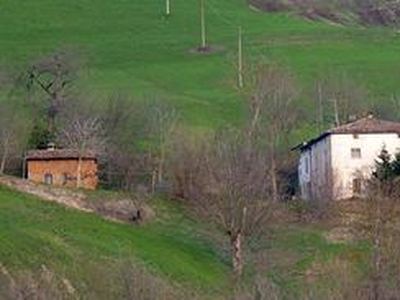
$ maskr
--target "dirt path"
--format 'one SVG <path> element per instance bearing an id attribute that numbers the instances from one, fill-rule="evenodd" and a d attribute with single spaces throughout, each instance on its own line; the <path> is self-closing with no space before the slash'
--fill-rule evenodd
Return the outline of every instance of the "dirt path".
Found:
<path id="1" fill-rule="evenodd" d="M 0 176 L 0 183 L 12 189 L 25 193 L 36 196 L 43 200 L 57 203 L 73 209 L 96 214 L 101 216 L 105 219 L 115 222 L 131 223 L 134 221 L 133 214 L 138 211 L 136 205 L 129 199 L 122 199 L 108 200 L 104 201 L 100 200 L 93 202 L 87 200 L 86 195 L 82 192 L 70 189 L 51 186 L 34 184 L 26 180 L 14 177 L 4 176 Z"/>
<path id="2" fill-rule="evenodd" d="M 32 195 L 36 196 L 44 200 L 58 203 L 74 209 L 89 212 L 96 212 L 90 206 L 88 202 L 85 199 L 85 195 L 81 192 L 64 189 L 51 186 L 39 185 L 30 182 L 26 180 L 21 179 L 12 177 L 6 177 L 0 176 L 0 183 L 13 189 L 22 192 Z"/>

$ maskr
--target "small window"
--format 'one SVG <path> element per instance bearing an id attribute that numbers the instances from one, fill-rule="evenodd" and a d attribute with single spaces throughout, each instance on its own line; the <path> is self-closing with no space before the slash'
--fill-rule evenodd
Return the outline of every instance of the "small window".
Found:
<path id="1" fill-rule="evenodd" d="M 351 151 L 351 158 L 361 158 L 361 149 L 359 148 L 352 148 Z"/>
<path id="2" fill-rule="evenodd" d="M 357 134 L 353 134 L 353 138 L 356 139 L 360 138 L 359 137 L 359 135 Z"/>
<path id="3" fill-rule="evenodd" d="M 53 178 L 52 174 L 48 173 L 47 172 L 44 176 L 44 182 L 49 185 L 52 185 L 53 183 Z"/>
<path id="4" fill-rule="evenodd" d="M 361 190 L 362 186 L 361 179 L 357 178 L 356 178 L 354 179 L 353 180 L 353 184 L 352 189 L 353 187 L 353 193 L 354 195 L 358 195 L 361 194 Z"/>

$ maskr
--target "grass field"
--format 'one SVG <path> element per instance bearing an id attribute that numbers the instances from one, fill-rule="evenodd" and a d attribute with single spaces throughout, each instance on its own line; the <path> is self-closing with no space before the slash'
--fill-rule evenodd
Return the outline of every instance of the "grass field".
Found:
<path id="1" fill-rule="evenodd" d="M 138 262 L 154 272 L 180 285 L 202 290 L 207 288 L 208 294 L 219 293 L 227 286 L 229 265 L 226 258 L 196 224 L 186 218 L 175 209 L 167 208 L 169 219 L 164 219 L 159 216 L 157 221 L 138 227 L 108 222 L 95 215 L 75 211 L 14 192 L 0 186 L 0 263 L 12 270 L 36 270 L 43 264 L 55 272 L 70 279 L 74 285 L 83 289 L 79 293 L 93 293 L 104 299 L 111 299 L 114 292 L 119 292 L 118 287 L 110 288 L 108 281 L 116 281 L 124 263 L 131 261 Z"/>
<path id="2" fill-rule="evenodd" d="M 335 74 L 345 73 L 369 91 L 373 103 L 384 103 L 391 95 L 399 92 L 400 37 L 395 30 L 379 28 L 344 27 L 306 21 L 283 14 L 267 15 L 249 8 L 244 0 L 206 0 L 206 6 L 208 39 L 210 44 L 224 47 L 224 51 L 205 55 L 190 53 L 190 49 L 199 46 L 199 10 L 198 1 L 172 0 L 172 14 L 167 19 L 163 13 L 164 6 L 162 0 L 134 1 L 121 0 L 109 1 L 76 1 L 47 0 L 19 2 L 4 0 L 0 12 L 0 63 L 21 67 L 28 61 L 57 49 L 70 48 L 82 53 L 87 62 L 79 84 L 80 90 L 89 92 L 100 101 L 113 91 L 126 92 L 137 98 L 160 98 L 175 105 L 188 123 L 194 126 L 213 128 L 227 121 L 231 123 L 239 123 L 242 115 L 243 96 L 235 90 L 236 37 L 238 24 L 242 25 L 244 32 L 244 49 L 247 61 L 254 62 L 260 59 L 279 62 L 293 71 L 302 90 L 301 101 L 306 108 L 312 111 L 314 101 L 310 95 L 315 78 L 328 72 Z"/>
<path id="3" fill-rule="evenodd" d="M 241 24 L 244 34 L 244 52 L 247 63 L 255 63 L 260 60 L 283 64 L 294 73 L 301 90 L 300 101 L 312 120 L 314 104 L 312 92 L 315 79 L 328 73 L 345 75 L 368 89 L 368 103 L 384 106 L 392 95 L 400 93 L 400 36 L 396 30 L 388 28 L 345 27 L 319 22 L 309 22 L 287 14 L 265 14 L 247 6 L 246 0 L 206 0 L 207 29 L 209 44 L 222 47 L 221 53 L 197 54 L 189 51 L 199 46 L 199 6 L 197 0 L 172 0 L 172 14 L 168 18 L 163 14 L 163 0 L 122 0 L 104 1 L 74 0 L 66 1 L 54 0 L 21 1 L 3 0 L 0 9 L 0 65 L 22 68 L 30 61 L 56 50 L 71 49 L 80 54 L 85 62 L 77 88 L 84 95 L 90 95 L 101 103 L 112 92 L 128 93 L 134 99 L 161 99 L 177 107 L 187 124 L 201 128 L 214 128 L 226 122 L 238 124 L 243 116 L 243 95 L 235 87 L 235 72 L 237 27 Z M 166 280 L 202 293 L 211 298 L 230 293 L 230 269 L 229 254 L 225 242 L 217 242 L 208 234 L 209 228 L 190 219 L 176 205 L 157 202 L 153 205 L 163 212 L 154 221 L 139 227 L 108 222 L 96 216 L 66 209 L 7 189 L 0 186 L 0 262 L 12 271 L 35 270 L 43 264 L 70 280 L 82 295 L 90 294 L 95 299 L 117 299 L 121 292 L 117 274 L 125 261 L 133 260 Z M 288 299 L 299 296 L 309 275 L 318 276 L 316 266 L 338 259 L 349 263 L 362 273 L 365 269 L 366 245 L 362 243 L 332 245 L 322 237 L 324 230 L 315 226 L 277 227 L 267 240 L 258 241 L 256 255 L 265 253 L 264 266 L 249 265 L 245 274 L 251 279 L 257 271 L 280 288 Z M 316 131 L 312 124 L 305 124 L 295 138 L 301 140 Z M 327 287 L 324 269 L 319 285 L 322 290 Z M 340 272 L 330 274 L 340 278 Z"/>
<path id="4" fill-rule="evenodd" d="M 68 279 L 81 295 L 90 299 L 123 299 L 123 283 L 120 276 L 125 263 L 133 261 L 175 286 L 191 291 L 195 291 L 206 299 L 219 299 L 232 293 L 228 243 L 210 228 L 194 221 L 187 217 L 184 210 L 175 204 L 155 199 L 151 204 L 156 211 L 156 217 L 151 222 L 140 226 L 112 223 L 94 215 L 75 211 L 16 192 L 0 186 L 0 264 L 15 273 L 26 271 L 34 272 L 44 265 L 58 275 Z M 245 278 L 246 287 L 250 289 L 255 275 L 277 286 L 283 298 L 299 297 L 309 287 L 307 280 L 311 271 L 315 283 L 319 283 L 322 292 L 336 284 L 337 274 L 323 267 L 314 274 L 312 272 L 315 267 L 339 260 L 348 264 L 358 272 L 365 268 L 367 248 L 365 243 L 351 243 L 333 244 L 326 241 L 323 236 L 324 229 L 313 226 L 299 225 L 277 226 L 267 236 L 251 241 L 253 251 L 248 253 L 248 259 L 254 262 L 247 266 Z"/>

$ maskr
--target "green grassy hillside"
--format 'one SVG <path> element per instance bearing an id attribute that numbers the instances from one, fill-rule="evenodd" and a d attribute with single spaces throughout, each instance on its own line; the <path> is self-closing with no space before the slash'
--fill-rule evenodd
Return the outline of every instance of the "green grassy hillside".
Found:
<path id="1" fill-rule="evenodd" d="M 148 223 L 138 226 L 114 223 L 92 214 L 71 210 L 0 186 L 0 266 L 4 266 L 15 278 L 27 272 L 37 273 L 43 265 L 60 278 L 66 278 L 76 290 L 78 295 L 86 299 L 126 299 L 126 284 L 145 289 L 150 285 L 157 285 L 156 279 L 166 282 L 166 286 L 186 291 L 182 299 L 187 299 L 188 295 L 201 295 L 200 299 L 229 299 L 233 291 L 227 241 L 205 225 L 194 221 L 186 216 L 184 211 L 175 204 L 156 200 L 150 203 L 156 212 L 156 217 Z M 339 284 L 342 277 L 338 276 L 343 271 L 342 266 L 346 265 L 346 280 L 350 280 L 354 284 L 358 283 L 366 267 L 366 250 L 365 243 L 329 243 L 323 236 L 325 231 L 317 226 L 297 225 L 276 226 L 269 234 L 250 241 L 252 247 L 248 249 L 247 258 L 248 263 L 244 278 L 244 289 L 252 290 L 255 277 L 275 286 L 281 296 L 285 299 L 299 298 L 310 289 L 314 293 L 325 293 Z M 133 270 L 139 266 L 151 275 L 150 279 L 128 280 L 123 275 L 127 264 L 132 262 L 135 266 Z M 0 295 L 4 284 L 0 267 Z M 308 281 L 311 273 L 312 282 Z"/>
<path id="2" fill-rule="evenodd" d="M 245 0 L 206 0 L 206 6 L 208 39 L 210 44 L 225 47 L 223 52 L 204 55 L 194 54 L 189 51 L 199 45 L 199 10 L 198 1 L 172 0 L 172 14 L 167 19 L 163 14 L 164 5 L 162 0 L 134 1 L 119 0 L 111 1 L 76 1 L 46 0 L 18 2 L 7 0 L 2 2 L 0 14 L 2 22 L 0 29 L 0 64 L 23 66 L 25 62 L 59 48 L 71 48 L 83 53 L 87 60 L 87 69 L 82 72 L 81 90 L 87 90 L 100 100 L 113 91 L 126 91 L 138 98 L 162 98 L 180 108 L 185 119 L 191 124 L 197 126 L 213 127 L 226 121 L 236 123 L 241 117 L 241 97 L 235 88 L 235 62 L 237 25 L 243 25 L 245 54 L 248 61 L 257 61 L 260 57 L 287 65 L 295 73 L 303 92 L 301 101 L 308 108 L 312 108 L 314 103 L 309 94 L 315 78 L 321 74 L 345 72 L 348 76 L 367 88 L 376 104 L 384 101 L 391 95 L 399 92 L 400 39 L 396 31 L 381 28 L 369 29 L 358 27 L 351 28 L 306 21 L 283 14 L 267 15 L 248 7 Z"/>
<path id="3" fill-rule="evenodd" d="M 0 263 L 13 272 L 26 271 L 34 271 L 44 265 L 55 273 L 70 280 L 81 295 L 92 294 L 95 298 L 112 299 L 121 297 L 123 285 L 120 275 L 126 262 L 140 263 L 147 269 L 181 286 L 206 291 L 206 295 L 212 295 L 224 289 L 228 284 L 229 264 L 218 248 L 194 223 L 180 214 L 178 210 L 159 204 L 160 211 L 168 211 L 168 219 L 158 216 L 157 220 L 138 227 L 131 224 L 120 224 L 106 221 L 97 216 L 68 209 L 58 205 L 41 201 L 10 190 L 0 186 Z"/>

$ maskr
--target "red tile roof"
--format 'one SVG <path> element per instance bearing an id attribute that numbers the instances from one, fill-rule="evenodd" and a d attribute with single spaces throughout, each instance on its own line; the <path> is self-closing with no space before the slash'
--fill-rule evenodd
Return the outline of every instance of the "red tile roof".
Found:
<path id="1" fill-rule="evenodd" d="M 329 133 L 334 134 L 353 134 L 374 133 L 396 133 L 400 134 L 400 123 L 393 122 L 389 121 L 380 120 L 370 116 L 370 117 L 363 118 L 353 122 L 334 128 L 328 131 Z"/>
<path id="2" fill-rule="evenodd" d="M 370 115 L 370 116 L 363 118 L 347 124 L 336 127 L 323 133 L 317 137 L 308 141 L 302 143 L 293 148 L 292 150 L 298 149 L 303 150 L 308 148 L 314 144 L 321 140 L 327 136 L 333 134 L 362 134 L 385 133 L 395 133 L 400 135 L 400 123 L 389 121 L 381 120 L 374 117 Z"/>

